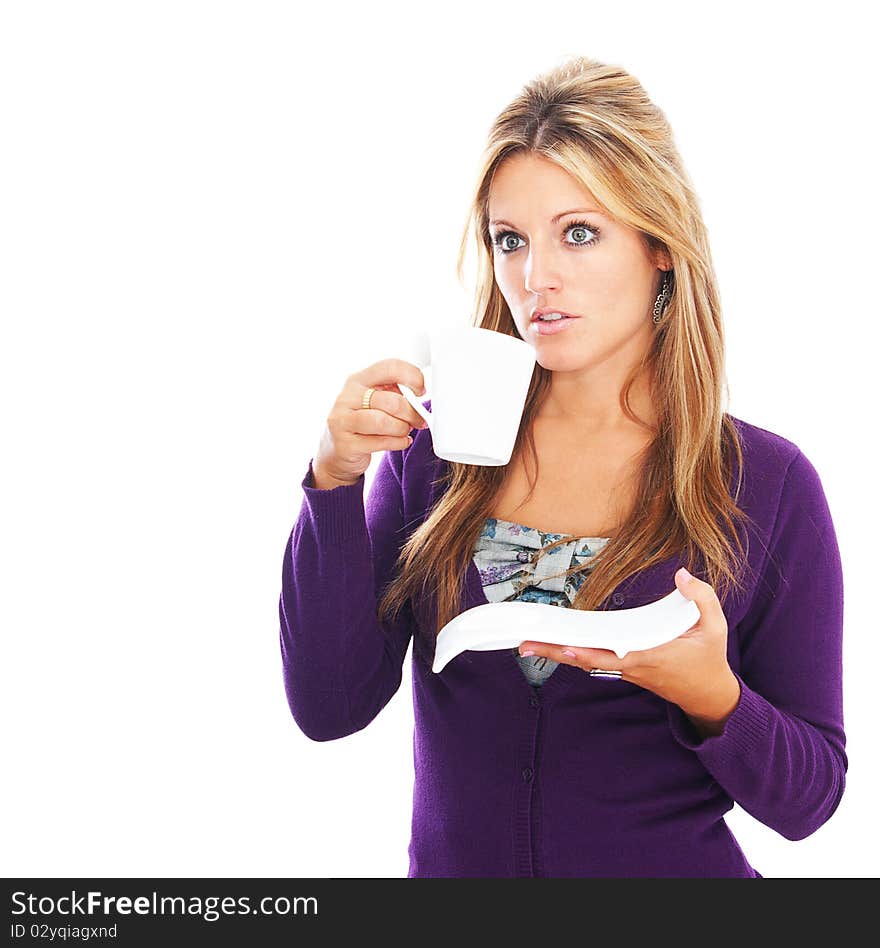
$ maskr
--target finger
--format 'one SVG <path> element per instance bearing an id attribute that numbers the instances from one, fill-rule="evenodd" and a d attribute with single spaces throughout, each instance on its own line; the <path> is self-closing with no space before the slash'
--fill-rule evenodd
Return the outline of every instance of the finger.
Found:
<path id="1" fill-rule="evenodd" d="M 620 660 L 614 652 L 610 650 L 583 648 L 571 646 L 557 646 L 558 655 L 551 656 L 558 662 L 568 664 L 581 669 L 588 673 L 594 670 L 621 672 L 621 678 L 627 680 L 627 666 L 624 661 Z"/>
<path id="2" fill-rule="evenodd" d="M 405 425 L 405 434 L 414 429 L 420 430 L 427 427 L 427 422 L 420 416 L 409 402 L 395 388 L 392 392 L 390 386 L 388 390 L 375 389 L 370 399 L 370 409 L 362 409 L 363 392 L 367 390 L 363 386 L 360 396 L 353 395 L 352 399 L 357 401 L 358 415 L 362 411 L 380 411 L 401 422 Z M 370 419 L 356 419 L 359 423 Z"/>
<path id="3" fill-rule="evenodd" d="M 372 435 L 381 435 L 393 437 L 406 437 L 409 433 L 413 426 L 406 422 L 380 409 L 370 408 L 372 409 L 360 409 L 352 413 L 353 417 L 350 423 L 350 431 L 355 434 Z"/>
<path id="4" fill-rule="evenodd" d="M 590 648 L 535 642 L 524 642 L 518 647 L 521 655 L 528 651 L 540 656 L 548 657 L 558 662 L 566 664 L 575 664 L 585 668 L 591 668 L 598 667 L 609 670 L 620 670 L 622 666 L 621 661 L 613 650 Z"/>
<path id="5" fill-rule="evenodd" d="M 675 577 L 676 586 L 683 595 L 697 604 L 700 612 L 701 620 L 708 620 L 726 625 L 726 618 L 716 592 L 711 585 L 691 575 L 683 566 L 676 572 Z"/>
<path id="6" fill-rule="evenodd" d="M 558 646 L 560 658 L 558 660 L 579 666 L 587 670 L 597 668 L 608 670 L 622 670 L 622 662 L 613 651 L 601 649 L 583 648 L 572 646 Z"/>
<path id="7" fill-rule="evenodd" d="M 409 423 L 410 428 L 423 429 L 428 428 L 428 422 L 415 410 L 406 397 L 396 391 L 387 393 L 387 398 L 383 397 L 383 404 L 386 400 L 390 407 L 385 411 L 391 411 L 398 417 Z"/>
<path id="8" fill-rule="evenodd" d="M 398 383 L 403 383 L 417 395 L 425 394 L 425 385 L 423 373 L 419 367 L 414 364 L 401 359 L 391 358 L 378 361 L 350 377 L 365 387 L 376 388 L 381 385 L 394 385 Z"/>

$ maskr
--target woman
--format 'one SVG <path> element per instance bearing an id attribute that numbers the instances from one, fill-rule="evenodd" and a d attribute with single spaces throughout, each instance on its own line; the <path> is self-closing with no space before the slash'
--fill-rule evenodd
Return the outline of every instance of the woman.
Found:
<path id="1" fill-rule="evenodd" d="M 421 370 L 402 360 L 383 360 L 349 377 L 340 393 L 302 485 L 304 502 L 284 555 L 280 612 L 284 678 L 291 713 L 305 735 L 323 742 L 366 728 L 396 692 L 412 638 L 415 782 L 409 877 L 758 877 L 723 820 L 734 802 L 791 841 L 806 838 L 830 818 L 841 800 L 847 767 L 842 712 L 842 571 L 834 528 L 818 474 L 796 444 L 722 410 L 724 347 L 719 297 L 698 202 L 663 114 L 621 68 L 578 57 L 526 86 L 493 125 L 472 208 L 480 264 L 474 324 L 522 338 L 535 347 L 537 360 L 513 456 L 504 468 L 444 462 L 432 453 L 431 433 L 397 389 L 399 382 L 424 395 Z M 431 671 L 436 634 L 457 613 L 493 600 L 535 600 L 575 609 L 635 608 L 657 600 L 676 587 L 699 606 L 700 620 L 687 634 L 656 648 L 626 654 L 529 640 L 514 650 L 462 652 L 438 674 Z M 376 451 L 383 452 L 366 502 L 364 473 Z"/>

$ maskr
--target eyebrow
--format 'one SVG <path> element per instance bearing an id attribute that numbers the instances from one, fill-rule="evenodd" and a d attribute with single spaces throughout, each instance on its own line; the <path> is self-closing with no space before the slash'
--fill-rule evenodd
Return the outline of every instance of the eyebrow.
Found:
<path id="1" fill-rule="evenodd" d="M 601 211 L 591 208 L 574 208 L 560 213 L 551 218 L 551 222 L 555 223 L 565 216 L 574 213 L 592 213 L 604 216 Z M 502 225 L 514 227 L 510 222 L 502 219 L 490 220 L 490 225 Z"/>

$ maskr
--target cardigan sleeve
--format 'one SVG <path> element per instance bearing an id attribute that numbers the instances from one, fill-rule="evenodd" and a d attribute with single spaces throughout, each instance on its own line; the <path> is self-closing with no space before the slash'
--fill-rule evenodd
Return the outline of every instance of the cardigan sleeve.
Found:
<path id="1" fill-rule="evenodd" d="M 817 471 L 800 450 L 787 468 L 776 519 L 752 604 L 738 628 L 741 659 L 739 702 L 720 734 L 702 739 L 679 706 L 668 703 L 668 715 L 674 736 L 680 744 L 693 750 L 722 788 L 749 814 L 791 841 L 809 837 L 833 815 L 843 795 L 848 762 L 845 750 L 842 692 L 843 579 L 840 555 L 831 515 Z"/>
<path id="2" fill-rule="evenodd" d="M 412 614 L 409 602 L 392 621 L 379 623 L 376 607 L 393 571 L 403 536 L 402 451 L 387 451 L 381 458 L 366 503 L 364 499 L 365 475 L 355 483 L 324 490 L 314 487 L 312 461 L 302 482 L 303 501 L 284 553 L 279 611 L 283 677 L 289 708 L 299 728 L 312 740 L 325 741 L 343 737 L 366 727 L 396 693 L 402 680 L 402 667 L 412 633 Z"/>

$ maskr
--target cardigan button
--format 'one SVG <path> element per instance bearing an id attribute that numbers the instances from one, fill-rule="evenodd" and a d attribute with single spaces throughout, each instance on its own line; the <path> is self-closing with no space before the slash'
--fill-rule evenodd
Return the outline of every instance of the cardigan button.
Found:
<path id="1" fill-rule="evenodd" d="M 532 779 L 533 775 L 533 770 L 529 767 L 525 767 L 522 771 L 522 778 L 524 782 L 528 782 Z"/>
<path id="2" fill-rule="evenodd" d="M 612 602 L 616 605 L 622 605 L 625 601 L 624 595 L 618 592 L 615 592 L 612 597 Z"/>
<path id="3" fill-rule="evenodd" d="M 529 700 L 529 703 L 531 707 L 536 709 L 540 707 L 540 702 L 538 698 L 534 695 L 532 695 Z"/>

